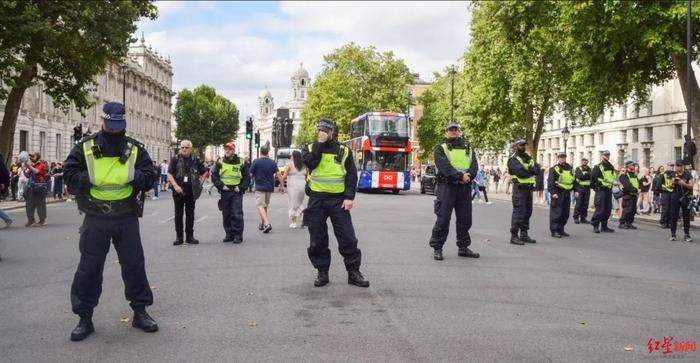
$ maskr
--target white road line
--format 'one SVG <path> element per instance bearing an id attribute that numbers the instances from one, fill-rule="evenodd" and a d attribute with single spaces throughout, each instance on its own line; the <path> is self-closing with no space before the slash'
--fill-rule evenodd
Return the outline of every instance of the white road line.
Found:
<path id="1" fill-rule="evenodd" d="M 154 212 L 146 216 L 147 217 L 152 217 L 156 215 L 160 214 L 160 211 L 155 211 L 157 212 Z"/>
<path id="2" fill-rule="evenodd" d="M 194 222 L 197 223 L 198 223 L 206 219 L 207 217 L 208 219 L 208 215 L 205 215 L 201 217 Z"/>
<path id="3" fill-rule="evenodd" d="M 172 216 L 166 219 L 161 221 L 160 223 L 165 223 L 170 221 L 174 219 L 174 216 Z"/>

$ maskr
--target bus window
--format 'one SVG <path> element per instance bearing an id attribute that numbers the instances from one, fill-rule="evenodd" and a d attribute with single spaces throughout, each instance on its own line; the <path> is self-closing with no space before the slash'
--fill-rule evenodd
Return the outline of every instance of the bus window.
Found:
<path id="1" fill-rule="evenodd" d="M 404 116 L 369 116 L 369 130 L 370 134 L 389 136 L 408 137 L 408 122 Z"/>
<path id="2" fill-rule="evenodd" d="M 366 122 L 366 119 L 361 119 L 352 124 L 352 129 L 351 138 L 355 138 L 357 137 L 364 136 L 364 131 L 365 127 L 364 126 Z"/>
<path id="3" fill-rule="evenodd" d="M 406 154 L 393 152 L 388 152 L 377 151 L 373 152 L 375 161 L 371 170 L 378 171 L 378 170 L 389 171 L 405 171 L 407 167 L 407 161 Z"/>

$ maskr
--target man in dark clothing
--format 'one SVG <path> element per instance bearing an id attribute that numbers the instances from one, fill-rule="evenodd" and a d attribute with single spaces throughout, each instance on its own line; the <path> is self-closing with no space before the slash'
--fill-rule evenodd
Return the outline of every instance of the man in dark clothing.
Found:
<path id="1" fill-rule="evenodd" d="M 677 225 L 679 214 L 682 214 L 683 219 L 684 241 L 689 242 L 693 241 L 689 234 L 690 230 L 690 204 L 693 194 L 694 181 L 691 174 L 684 170 L 685 161 L 681 159 L 676 161 L 674 173 L 671 177 L 673 187 L 673 191 L 669 195 L 669 224 L 671 231 L 671 235 L 670 240 L 675 242 Z"/>
<path id="2" fill-rule="evenodd" d="M 591 173 L 591 179 L 595 192 L 594 202 L 595 210 L 591 222 L 595 233 L 606 232 L 614 232 L 614 230 L 608 227 L 608 222 L 612 209 L 612 189 L 615 179 L 615 167 L 609 162 L 610 152 L 604 149 L 601 153 L 602 161 L 594 167 Z"/>
<path id="3" fill-rule="evenodd" d="M 619 177 L 621 191 L 623 195 L 622 200 L 622 207 L 623 211 L 620 220 L 619 229 L 638 229 L 633 224 L 637 206 L 637 201 L 639 189 L 639 181 L 635 172 L 637 165 L 635 162 L 630 160 L 625 163 L 626 172 Z"/>
<path id="4" fill-rule="evenodd" d="M 11 179 L 10 184 L 12 196 L 12 200 L 17 201 L 19 174 L 21 170 L 21 164 L 16 156 L 15 157 L 12 164 L 10 168 L 10 175 Z"/>
<path id="5" fill-rule="evenodd" d="M 591 222 L 586 219 L 587 218 L 590 197 L 591 183 L 591 169 L 588 165 L 588 159 L 584 158 L 581 159 L 582 165 L 575 169 L 575 191 L 576 203 L 574 211 L 573 220 L 575 224 L 583 223 L 587 224 Z"/>
<path id="6" fill-rule="evenodd" d="M 511 235 L 510 244 L 523 245 L 526 243 L 536 243 L 536 240 L 529 237 L 528 233 L 529 227 L 529 220 L 532 214 L 532 205 L 533 201 L 532 194 L 535 184 L 535 178 L 540 172 L 540 167 L 529 154 L 525 153 L 527 144 L 524 138 L 516 141 L 513 145 L 515 152 L 509 160 L 507 165 L 510 173 L 513 184 L 513 190 L 512 199 L 513 209 L 510 229 Z"/>
<path id="7" fill-rule="evenodd" d="M 571 166 L 566 161 L 566 153 L 562 152 L 558 154 L 558 163 L 549 169 L 548 188 L 551 195 L 550 212 L 550 230 L 552 237 L 558 238 L 565 237 L 569 237 L 569 234 L 565 232 L 564 228 L 567 222 L 570 211 L 571 191 L 574 186 L 574 177 Z"/>
<path id="8" fill-rule="evenodd" d="M 175 218 L 176 239 L 172 245 L 183 245 L 183 207 L 186 218 L 185 225 L 186 244 L 198 244 L 199 242 L 194 236 L 193 232 L 195 212 L 195 203 L 201 193 L 203 184 L 207 177 L 208 170 L 204 165 L 197 157 L 192 155 L 192 143 L 188 140 L 183 140 L 180 144 L 180 154 L 172 159 L 169 165 L 168 176 L 168 180 L 174 191 L 173 198 L 175 209 Z"/>
<path id="9" fill-rule="evenodd" d="M 671 208 L 670 204 L 671 194 L 675 188 L 673 184 L 673 178 L 675 175 L 675 169 L 676 165 L 672 162 L 669 162 L 664 173 L 659 175 L 659 189 L 661 193 L 660 199 L 661 211 L 660 221 L 661 228 L 670 228 L 669 217 L 669 212 Z"/>
<path id="10" fill-rule="evenodd" d="M 249 181 L 248 166 L 235 152 L 235 144 L 230 142 L 224 145 L 225 151 L 225 156 L 221 159 L 217 160 L 212 171 L 212 181 L 218 190 L 221 197 L 218 203 L 219 208 L 222 212 L 223 218 L 223 225 L 226 235 L 222 242 L 232 242 L 235 244 L 241 243 L 244 229 L 243 210 L 242 204 L 243 200 L 243 195 L 248 187 Z"/>
<path id="11" fill-rule="evenodd" d="M 361 252 L 357 247 L 357 240 L 351 218 L 350 211 L 353 205 L 357 183 L 357 170 L 350 150 L 335 140 L 336 125 L 332 120 L 323 118 L 317 123 L 318 139 L 312 144 L 302 148 L 302 159 L 309 172 L 308 182 L 306 186 L 306 192 L 309 197 L 308 204 L 303 216 L 304 223 L 308 228 L 310 236 L 310 246 L 307 251 L 312 264 L 319 272 L 314 284 L 317 288 L 329 283 L 328 272 L 331 260 L 331 255 L 328 245 L 327 219 L 330 217 L 338 244 L 340 253 L 343 257 L 348 275 L 348 283 L 360 287 L 369 287 L 370 283 L 360 274 Z"/>
<path id="12" fill-rule="evenodd" d="M 25 207 L 28 220 L 25 226 L 43 227 L 47 225 L 46 219 L 47 215 L 47 211 L 46 198 L 49 192 L 50 184 L 50 180 L 48 166 L 41 158 L 40 152 L 37 152 L 30 155 L 30 159 L 25 164 L 25 175 L 29 180 L 25 192 L 25 198 L 26 202 Z M 34 218 L 35 210 L 39 218 L 37 223 Z"/>
<path id="13" fill-rule="evenodd" d="M 434 211 L 437 217 L 429 243 L 433 249 L 435 260 L 443 260 L 442 250 L 449 232 L 450 221 L 453 210 L 455 211 L 457 236 L 458 256 L 465 257 L 478 258 L 479 254 L 470 250 L 471 239 L 469 233 L 472 223 L 472 210 L 471 185 L 472 179 L 478 173 L 478 163 L 474 152 L 461 136 L 461 132 L 459 124 L 452 122 L 447 125 L 446 132 L 446 140 L 435 147 L 434 158 L 437 169 L 436 179 L 438 184 L 435 192 Z"/>
<path id="14" fill-rule="evenodd" d="M 64 179 L 70 194 L 75 195 L 78 207 L 86 216 L 80 230 L 79 248 L 81 256 L 71 289 L 72 312 L 80 316 L 80 321 L 71 334 L 71 340 L 76 341 L 84 339 L 93 332 L 92 315 L 101 294 L 104 263 L 111 243 L 115 246 L 122 272 L 126 297 L 134 311 L 133 326 L 148 332 L 158 331 L 157 323 L 146 313 L 145 307 L 153 304 L 153 296 L 146 276 L 143 250 L 140 237 L 138 217 L 141 211 L 136 197 L 138 193 L 148 191 L 156 178 L 148 153 L 139 142 L 125 136 L 126 123 L 124 105 L 112 101 L 103 107 L 104 119 L 103 130 L 84 138 L 81 143 L 73 148 L 64 164 Z"/>

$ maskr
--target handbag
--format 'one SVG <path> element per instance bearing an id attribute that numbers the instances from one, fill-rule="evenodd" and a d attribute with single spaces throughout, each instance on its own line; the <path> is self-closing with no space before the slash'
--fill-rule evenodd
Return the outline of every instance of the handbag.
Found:
<path id="1" fill-rule="evenodd" d="M 49 183 L 47 182 L 40 182 L 36 181 L 36 179 L 35 174 L 32 173 L 29 179 L 28 186 L 28 188 L 34 192 L 34 193 L 43 194 L 48 194 L 49 188 Z"/>

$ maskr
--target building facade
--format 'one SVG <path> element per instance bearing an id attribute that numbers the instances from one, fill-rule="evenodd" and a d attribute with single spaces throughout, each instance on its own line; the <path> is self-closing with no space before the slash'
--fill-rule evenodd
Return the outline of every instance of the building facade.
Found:
<path id="1" fill-rule="evenodd" d="M 130 47 L 125 64 L 109 64 L 105 71 L 97 76 L 95 89 L 90 92 L 90 96 L 95 104 L 84 112 L 84 116 L 72 106 L 66 113 L 55 107 L 50 97 L 43 92 L 43 86 L 39 84 L 27 89 L 23 99 L 17 122 L 13 151 L 17 156 L 21 151 L 40 152 L 44 160 L 51 162 L 65 160 L 72 147 L 73 128 L 82 123 L 83 133 L 100 131 L 102 123 L 102 108 L 105 103 L 113 101 L 122 102 L 123 94 L 126 94 L 127 124 L 127 134 L 143 143 L 153 160 L 162 160 L 171 156 L 171 133 L 172 81 L 173 71 L 170 60 L 163 57 L 146 45 L 143 36 L 135 46 Z M 4 111 L 4 101 L 0 101 L 0 122 Z"/>

